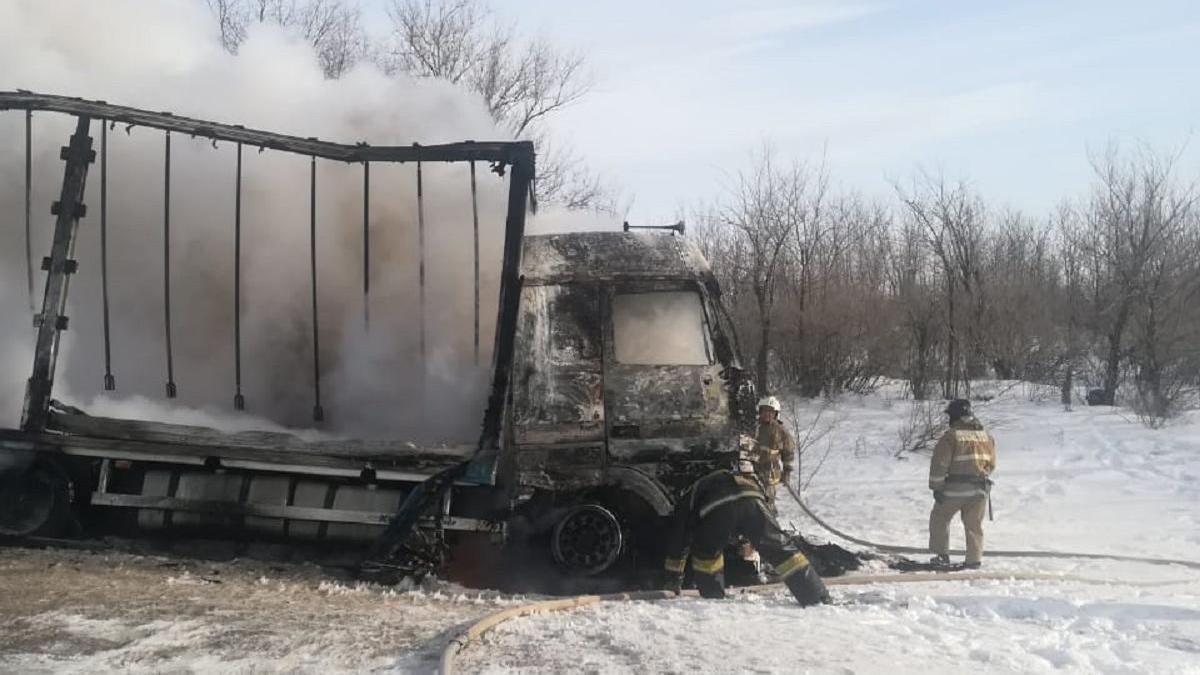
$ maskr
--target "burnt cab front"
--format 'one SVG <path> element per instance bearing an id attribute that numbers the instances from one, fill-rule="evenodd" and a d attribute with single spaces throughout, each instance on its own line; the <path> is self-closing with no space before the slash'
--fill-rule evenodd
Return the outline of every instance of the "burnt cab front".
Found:
<path id="1" fill-rule="evenodd" d="M 739 390 L 745 387 L 729 320 L 720 305 L 719 289 L 705 259 L 687 237 L 663 233 L 592 232 L 526 237 L 523 252 L 521 298 L 506 435 L 509 480 L 527 494 L 540 491 L 558 503 L 597 507 L 613 514 L 666 515 L 676 492 L 726 459 L 739 414 Z M 607 517 L 593 509 L 591 519 Z"/>

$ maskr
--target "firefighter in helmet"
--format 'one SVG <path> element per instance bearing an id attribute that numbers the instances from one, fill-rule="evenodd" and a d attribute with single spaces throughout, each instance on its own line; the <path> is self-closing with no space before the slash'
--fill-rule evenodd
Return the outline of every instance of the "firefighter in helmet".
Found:
<path id="1" fill-rule="evenodd" d="M 784 535 L 766 502 L 766 496 L 757 476 L 751 453 L 743 451 L 739 459 L 737 471 L 718 470 L 702 478 L 686 490 L 676 502 L 667 541 L 667 554 L 664 564 L 668 588 L 679 591 L 689 552 L 696 586 L 703 598 L 724 598 L 724 549 L 738 535 L 743 536 L 758 549 L 803 607 L 829 602 L 829 595 L 822 580 L 806 558 Z"/>
<path id="2" fill-rule="evenodd" d="M 769 396 L 759 400 L 757 426 L 755 435 L 756 449 L 753 459 L 754 471 L 764 487 L 769 507 L 774 511 L 777 488 L 781 483 L 789 483 L 795 463 L 795 442 L 780 420 L 781 404 L 775 396 Z"/>
<path id="3" fill-rule="evenodd" d="M 949 564 L 949 525 L 955 514 L 960 515 L 966 533 L 967 553 L 964 566 L 968 568 L 980 568 L 983 549 L 983 521 L 990 499 L 991 474 L 996 467 L 995 441 L 973 415 L 970 402 L 964 399 L 954 399 L 944 411 L 949 417 L 949 429 L 939 440 L 934 449 L 929 475 L 929 488 L 933 491 L 934 503 L 929 520 L 929 549 L 935 554 L 931 562 L 936 565 Z"/>

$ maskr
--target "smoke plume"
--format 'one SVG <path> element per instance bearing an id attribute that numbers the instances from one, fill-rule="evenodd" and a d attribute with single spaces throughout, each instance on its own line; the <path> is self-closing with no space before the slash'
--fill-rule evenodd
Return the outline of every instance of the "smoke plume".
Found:
<path id="1" fill-rule="evenodd" d="M 244 148 L 242 232 L 242 380 L 251 424 L 234 411 L 234 146 L 173 135 L 171 175 L 171 290 L 176 402 L 164 400 L 166 373 L 163 279 L 163 132 L 119 126 L 108 130 L 108 252 L 112 364 L 118 392 L 102 393 L 104 369 L 99 241 L 99 162 L 91 166 L 75 258 L 80 272 L 72 279 L 55 395 L 94 412 L 149 419 L 198 422 L 230 428 L 309 425 L 314 401 L 309 279 L 309 160 L 289 154 Z M 481 418 L 491 351 L 507 182 L 478 165 L 482 290 L 480 367 L 473 356 L 472 218 L 467 165 L 424 165 L 427 278 L 426 321 L 428 360 L 420 364 L 416 166 L 372 164 L 369 330 L 363 296 L 362 167 L 318 160 L 317 225 L 322 395 L 330 432 L 361 437 L 414 438 L 473 437 Z M 0 88 L 72 95 L 342 143 L 402 144 L 504 139 L 479 99 L 442 81 L 389 77 L 365 63 L 338 80 L 325 80 L 311 47 L 276 28 L 256 25 L 236 57 L 222 51 L 215 23 L 202 2 L 135 0 L 56 2 L 10 0 L 0 5 Z M 15 425 L 31 363 L 33 335 L 25 283 L 24 226 L 24 113 L 0 112 L 0 425 Z M 57 150 L 66 143 L 75 119 L 51 113 L 33 114 L 33 248 L 35 261 L 48 253 L 53 224 L 48 208 L 60 189 L 63 165 Z M 39 308 L 44 276 L 37 271 L 34 296 Z M 99 121 L 90 132 L 99 151 Z"/>

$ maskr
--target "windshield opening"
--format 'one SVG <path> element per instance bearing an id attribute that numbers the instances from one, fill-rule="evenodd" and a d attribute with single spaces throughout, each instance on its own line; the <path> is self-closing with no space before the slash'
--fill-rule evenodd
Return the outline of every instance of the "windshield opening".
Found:
<path id="1" fill-rule="evenodd" d="M 656 292 L 616 294 L 613 299 L 614 355 L 619 363 L 647 365 L 707 365 L 712 362 L 707 338 L 706 319 L 701 296 L 695 291 Z"/>

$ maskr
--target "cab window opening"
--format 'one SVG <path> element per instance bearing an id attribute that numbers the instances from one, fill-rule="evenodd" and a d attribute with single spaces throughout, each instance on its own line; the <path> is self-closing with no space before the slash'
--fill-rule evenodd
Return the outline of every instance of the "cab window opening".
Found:
<path id="1" fill-rule="evenodd" d="M 619 293 L 613 296 L 612 313 L 615 358 L 618 363 L 634 365 L 711 365 L 712 357 L 707 331 L 708 321 L 700 294 L 693 290 L 677 290 L 634 293 Z"/>

